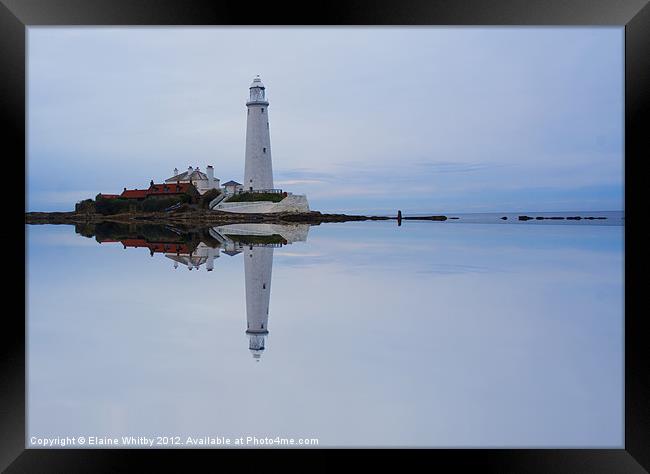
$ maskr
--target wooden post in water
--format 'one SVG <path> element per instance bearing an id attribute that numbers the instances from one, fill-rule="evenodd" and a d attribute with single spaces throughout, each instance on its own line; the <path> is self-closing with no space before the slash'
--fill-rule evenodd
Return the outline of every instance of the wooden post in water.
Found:
<path id="1" fill-rule="evenodd" d="M 402 214 L 401 210 L 398 210 L 397 216 L 398 226 L 401 226 L 402 220 Z"/>

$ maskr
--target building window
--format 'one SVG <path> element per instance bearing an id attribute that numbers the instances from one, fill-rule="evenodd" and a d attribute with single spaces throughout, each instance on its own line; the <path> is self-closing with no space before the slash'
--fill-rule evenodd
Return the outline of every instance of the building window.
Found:
<path id="1" fill-rule="evenodd" d="M 264 108 L 261 108 L 261 112 L 263 115 L 264 111 Z"/>
<path id="2" fill-rule="evenodd" d="M 264 283 L 263 285 L 263 289 L 266 289 L 266 285 Z"/>
<path id="3" fill-rule="evenodd" d="M 266 147 L 263 147 L 263 153 L 266 153 Z"/>

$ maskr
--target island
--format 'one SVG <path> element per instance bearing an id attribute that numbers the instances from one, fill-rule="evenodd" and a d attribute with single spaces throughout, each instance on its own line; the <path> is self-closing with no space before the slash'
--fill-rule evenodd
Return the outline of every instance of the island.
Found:
<path id="1" fill-rule="evenodd" d="M 302 224 L 317 225 L 330 222 L 396 220 L 400 223 L 402 219 L 411 220 L 446 221 L 447 217 L 443 215 L 422 216 L 416 217 L 376 216 L 337 214 L 322 213 L 317 211 L 301 212 L 257 213 L 235 213 L 188 207 L 179 208 L 169 211 L 137 211 L 112 214 L 103 214 L 95 212 L 72 211 L 68 212 L 29 212 L 25 214 L 26 224 L 97 224 L 110 222 L 125 224 L 134 224 L 143 223 L 161 225 L 172 225 L 185 228 L 243 223 Z"/>

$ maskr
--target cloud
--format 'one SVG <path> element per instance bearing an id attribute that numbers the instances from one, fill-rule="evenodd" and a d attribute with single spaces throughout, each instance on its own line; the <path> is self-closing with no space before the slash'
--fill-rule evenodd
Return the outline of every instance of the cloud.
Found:
<path id="1" fill-rule="evenodd" d="M 501 167 L 509 165 L 494 163 L 477 163 L 455 162 L 442 162 L 430 161 L 432 162 L 423 161 L 415 164 L 424 168 L 433 173 L 462 173 L 479 171 Z"/>
<path id="2" fill-rule="evenodd" d="M 306 184 L 326 184 L 326 182 L 322 180 L 312 179 L 296 179 L 292 180 L 275 180 L 275 184 L 283 186 L 288 186 Z"/>

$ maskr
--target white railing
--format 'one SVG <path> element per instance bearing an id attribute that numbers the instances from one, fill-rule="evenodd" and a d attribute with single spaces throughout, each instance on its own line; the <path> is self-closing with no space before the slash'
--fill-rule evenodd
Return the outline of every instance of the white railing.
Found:
<path id="1" fill-rule="evenodd" d="M 247 193 L 256 194 L 265 193 L 282 194 L 284 190 L 280 189 L 257 189 L 249 190 L 239 189 L 236 194 L 242 194 Z"/>
<path id="2" fill-rule="evenodd" d="M 214 207 L 218 205 L 222 200 L 226 198 L 226 193 L 224 192 L 222 192 L 215 198 L 211 201 L 210 200 L 209 206 L 208 204 L 209 209 L 214 209 Z"/>

